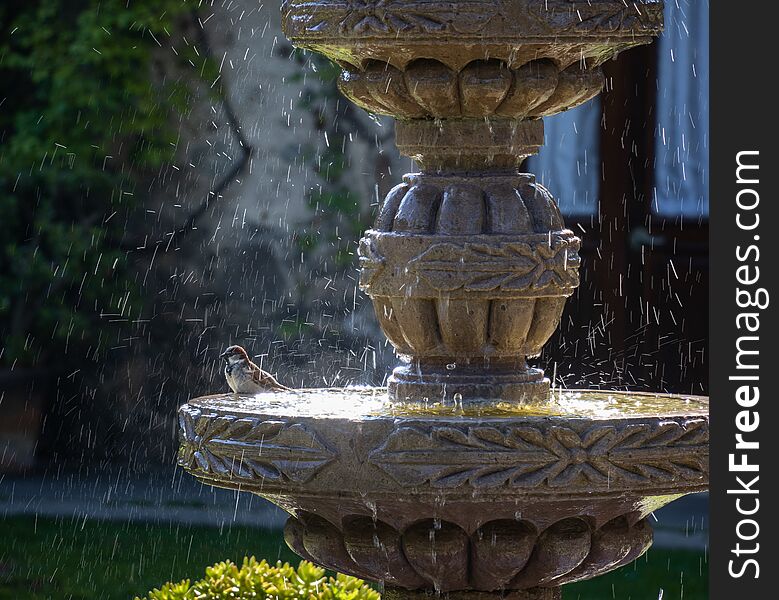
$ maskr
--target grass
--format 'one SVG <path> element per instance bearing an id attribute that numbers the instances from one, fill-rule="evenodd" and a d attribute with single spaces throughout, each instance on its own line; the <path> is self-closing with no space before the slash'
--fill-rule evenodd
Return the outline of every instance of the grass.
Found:
<path id="1" fill-rule="evenodd" d="M 677 550 L 650 549 L 645 555 L 633 563 L 601 577 L 564 587 L 563 600 L 708 600 L 708 562 L 703 553 Z"/>
<path id="2" fill-rule="evenodd" d="M 234 526 L 221 529 L 180 525 L 161 525 L 84 520 L 23 517 L 0 518 L 0 600 L 127 600 L 140 595 L 168 580 L 195 579 L 202 576 L 206 566 L 227 558 L 239 563 L 246 554 L 274 561 L 279 559 L 296 563 L 299 559 L 285 546 L 281 532 Z M 668 600 L 707 600 L 707 564 L 702 554 L 684 551 L 651 550 L 648 554 L 629 566 L 601 578 L 565 587 L 564 600 Z"/>
<path id="3" fill-rule="evenodd" d="M 226 527 L 222 529 L 181 525 L 160 525 L 83 520 L 15 517 L 0 520 L 0 600 L 124 600 L 143 594 L 169 580 L 194 579 L 202 577 L 206 566 L 227 559 L 240 562 L 246 554 L 270 560 L 295 561 L 299 560 L 286 546 L 279 532 L 243 527 Z"/>

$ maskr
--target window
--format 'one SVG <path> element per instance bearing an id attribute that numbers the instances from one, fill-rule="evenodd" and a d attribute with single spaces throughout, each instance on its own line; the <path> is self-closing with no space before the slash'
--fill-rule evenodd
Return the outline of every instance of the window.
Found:
<path id="1" fill-rule="evenodd" d="M 600 173 L 599 143 L 601 110 L 600 100 L 597 98 L 576 108 L 544 119 L 545 133 L 545 143 L 538 156 L 529 158 L 525 169 L 535 174 L 539 182 L 547 188 L 557 200 L 563 214 L 574 216 L 589 216 L 597 213 Z"/>
<path id="2" fill-rule="evenodd" d="M 657 126 L 655 133 L 655 169 L 652 211 L 662 217 L 707 218 L 709 210 L 708 171 L 709 137 L 708 132 L 708 86 L 709 72 L 708 49 L 708 0 L 667 0 L 665 7 L 665 30 L 658 42 L 658 87 L 656 104 Z"/>

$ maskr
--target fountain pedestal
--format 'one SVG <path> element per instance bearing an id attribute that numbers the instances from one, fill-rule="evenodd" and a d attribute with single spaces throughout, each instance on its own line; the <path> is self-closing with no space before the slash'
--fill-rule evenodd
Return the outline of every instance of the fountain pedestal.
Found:
<path id="1" fill-rule="evenodd" d="M 296 45 L 326 54 L 344 69 L 338 87 L 353 102 L 371 112 L 394 116 L 398 148 L 421 166 L 421 172 L 408 176 L 387 195 L 375 225 L 360 242 L 361 288 L 372 298 L 379 323 L 402 361 L 387 381 L 389 396 L 401 400 L 469 402 L 492 398 L 528 403 L 547 401 L 550 385 L 540 369 L 528 367 L 527 358 L 537 355 L 558 325 L 566 299 L 578 284 L 579 240 L 564 224 L 552 195 L 531 176 L 517 168 L 543 144 L 543 118 L 577 106 L 598 94 L 604 83 L 601 64 L 622 50 L 649 42 L 662 28 L 662 3 L 653 1 L 479 0 L 452 3 L 429 0 L 344 1 L 340 0 L 289 0 L 282 9 L 285 33 Z"/>
<path id="2" fill-rule="evenodd" d="M 402 360 L 388 380 L 388 389 L 296 390 L 247 398 L 229 395 L 198 398 L 181 408 L 180 465 L 206 483 L 260 494 L 290 512 L 285 539 L 298 554 L 323 566 L 384 584 L 387 598 L 416 598 L 443 591 L 453 600 L 485 600 L 500 597 L 528 600 L 559 599 L 561 585 L 599 575 L 636 559 L 652 544 L 648 514 L 683 494 L 704 490 L 708 484 L 708 407 L 705 398 L 594 392 L 552 392 L 543 372 L 527 365 L 557 327 L 566 299 L 578 285 L 579 239 L 565 227 L 552 195 L 518 166 L 543 143 L 543 118 L 575 106 L 595 96 L 604 84 L 600 65 L 620 51 L 652 40 L 662 27 L 662 3 L 656 1 L 576 0 L 287 0 L 282 11 L 285 32 L 295 44 L 327 55 L 342 67 L 341 91 L 369 111 L 395 116 L 398 147 L 422 167 L 390 191 L 371 230 L 360 241 L 361 286 L 372 299 L 380 325 Z"/>

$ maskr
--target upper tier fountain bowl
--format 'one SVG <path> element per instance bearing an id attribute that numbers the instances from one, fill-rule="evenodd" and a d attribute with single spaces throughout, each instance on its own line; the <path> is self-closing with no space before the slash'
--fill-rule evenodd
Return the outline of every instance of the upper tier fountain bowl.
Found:
<path id="1" fill-rule="evenodd" d="M 333 569 L 384 583 L 386 596 L 407 598 L 436 590 L 464 600 L 485 600 L 507 596 L 515 600 L 559 599 L 561 585 L 607 572 L 640 556 L 652 541 L 647 515 L 681 495 L 706 489 L 708 482 L 708 405 L 704 398 L 619 392 L 553 391 L 541 370 L 527 366 L 558 326 L 565 300 L 577 287 L 580 241 L 565 225 L 551 193 L 518 166 L 543 144 L 543 117 L 561 112 L 595 97 L 604 83 L 600 65 L 620 51 L 649 42 L 662 29 L 662 3 L 654 0 L 458 0 L 287 0 L 282 9 L 285 32 L 296 45 L 326 54 L 342 68 L 341 92 L 366 110 L 395 116 L 397 147 L 421 167 L 388 193 L 373 228 L 360 240 L 360 287 L 371 297 L 378 322 L 401 359 L 384 389 L 301 390 L 248 397 L 218 395 L 194 399 L 180 409 L 180 465 L 207 484 L 258 493 L 290 512 L 285 539 L 298 554 Z"/>

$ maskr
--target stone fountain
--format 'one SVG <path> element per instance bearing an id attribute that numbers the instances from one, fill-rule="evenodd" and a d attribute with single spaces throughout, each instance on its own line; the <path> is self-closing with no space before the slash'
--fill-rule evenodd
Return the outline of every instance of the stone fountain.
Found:
<path id="1" fill-rule="evenodd" d="M 662 3 L 654 0 L 287 0 L 283 8 L 284 31 L 295 44 L 324 54 L 342 66 L 341 92 L 367 111 L 395 116 L 397 146 L 421 167 L 388 193 L 373 227 L 360 242 L 361 288 L 371 297 L 379 323 L 401 360 L 383 389 L 300 390 L 246 397 L 225 394 L 194 399 L 180 409 L 180 465 L 207 484 L 259 494 L 290 512 L 285 538 L 295 552 L 320 565 L 383 584 L 385 597 L 411 597 L 435 591 L 465 600 L 509 596 L 517 600 L 560 599 L 561 586 L 615 569 L 642 555 L 653 541 L 648 514 L 684 494 L 705 490 L 708 483 L 708 404 L 705 398 L 652 394 L 552 390 L 542 371 L 528 366 L 527 358 L 538 354 L 559 323 L 565 300 L 578 284 L 579 240 L 564 224 L 552 195 L 518 167 L 543 144 L 543 118 L 577 106 L 598 94 L 605 82 L 600 65 L 621 51 L 650 42 L 662 29 Z"/>

